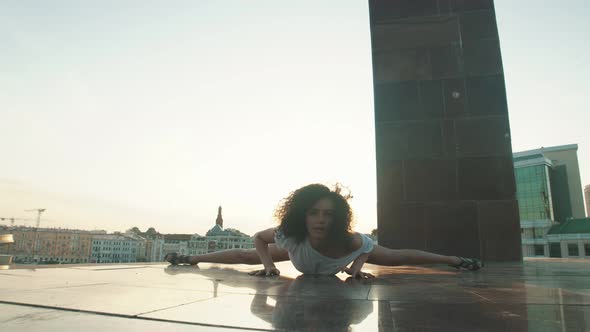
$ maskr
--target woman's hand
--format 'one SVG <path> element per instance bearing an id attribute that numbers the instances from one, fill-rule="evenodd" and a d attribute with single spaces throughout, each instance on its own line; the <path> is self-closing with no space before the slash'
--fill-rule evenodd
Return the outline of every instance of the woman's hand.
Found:
<path id="1" fill-rule="evenodd" d="M 267 268 L 260 270 L 256 270 L 248 273 L 249 275 L 254 276 L 276 276 L 280 275 L 280 271 L 275 267 L 270 267 L 272 268 Z"/>
<path id="2" fill-rule="evenodd" d="M 367 260 L 369 256 L 368 252 L 365 254 L 359 255 L 353 262 L 350 267 L 345 267 L 342 271 L 347 273 L 356 279 L 371 279 L 375 277 L 372 274 L 363 272 L 361 270 L 362 267 Z"/>
<path id="3" fill-rule="evenodd" d="M 270 255 L 268 244 L 274 242 L 275 228 L 270 228 L 260 232 L 257 232 L 254 236 L 254 243 L 256 251 L 262 263 L 265 268 L 261 270 L 254 271 L 248 274 L 250 275 L 261 276 L 276 276 L 280 275 L 280 271 L 276 268 L 273 262 L 271 254 Z"/>
<path id="4" fill-rule="evenodd" d="M 353 277 L 353 278 L 358 279 L 371 279 L 375 278 L 375 276 L 369 273 L 363 272 L 359 270 L 357 271 L 356 271 L 351 268 L 347 267 L 343 269 L 343 272 L 345 272 Z"/>

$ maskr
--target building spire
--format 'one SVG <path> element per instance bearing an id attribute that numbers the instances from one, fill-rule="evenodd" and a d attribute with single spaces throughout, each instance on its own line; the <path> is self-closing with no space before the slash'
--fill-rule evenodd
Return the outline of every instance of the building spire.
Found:
<path id="1" fill-rule="evenodd" d="M 216 220 L 216 224 L 223 228 L 222 210 L 222 208 L 220 205 L 218 209 L 218 214 Z"/>

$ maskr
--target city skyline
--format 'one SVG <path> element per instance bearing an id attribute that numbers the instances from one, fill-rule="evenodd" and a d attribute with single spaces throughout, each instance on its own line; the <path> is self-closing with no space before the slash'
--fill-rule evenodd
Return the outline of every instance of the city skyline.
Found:
<path id="1" fill-rule="evenodd" d="M 203 233 L 214 224 L 217 206 L 223 205 L 226 224 L 249 234 L 273 225 L 273 210 L 290 191 L 309 183 L 342 183 L 352 190 L 358 232 L 369 233 L 376 225 L 375 152 L 371 60 L 367 1 L 300 2 L 287 5 L 262 0 L 257 7 L 230 0 L 220 3 L 209 1 L 176 3 L 174 7 L 134 1 L 123 2 L 107 1 L 89 7 L 69 1 L 0 4 L 0 37 L 6 49 L 0 56 L 0 129 L 5 139 L 0 142 L 3 159 L 0 175 L 0 216 L 35 219 L 36 214 L 23 210 L 45 208 L 40 227 L 79 227 L 85 229 L 123 230 L 135 226 L 144 229 L 150 226 L 167 233 Z M 586 17 L 590 12 L 583 1 L 570 1 L 568 7 L 552 2 L 496 0 L 496 10 L 505 74 L 514 152 L 556 145 L 577 144 L 583 186 L 590 182 L 590 139 L 584 130 L 589 118 L 584 112 L 589 70 L 583 63 L 583 55 L 588 53 L 584 32 L 590 30 Z"/>
<path id="2" fill-rule="evenodd" d="M 203 236 L 215 228 L 215 221 L 213 224 L 208 230 L 202 233 L 195 232 L 175 233 L 166 233 L 158 231 L 158 226 L 152 226 L 144 228 L 133 225 L 121 225 L 120 229 L 113 230 L 99 229 L 71 228 L 49 225 L 41 225 L 37 228 L 34 223 L 37 219 L 23 218 L 14 218 L 0 216 L 0 229 L 33 229 L 59 231 L 76 231 L 89 232 L 99 234 L 125 234 L 129 232 L 134 232 L 134 229 L 138 229 L 142 234 L 151 229 L 155 230 L 158 234 L 163 235 L 186 234 Z M 229 227 L 220 226 L 222 230 L 240 231 L 240 230 L 230 225 Z M 54 220 L 49 220 L 50 224 L 59 222 Z M 253 234 L 244 234 L 249 236 L 253 236 Z"/>

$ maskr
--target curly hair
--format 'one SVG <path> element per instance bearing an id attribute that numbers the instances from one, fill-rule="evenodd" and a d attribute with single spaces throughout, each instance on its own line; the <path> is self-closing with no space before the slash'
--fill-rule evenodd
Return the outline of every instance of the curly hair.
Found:
<path id="1" fill-rule="evenodd" d="M 353 213 L 348 201 L 353 196 L 349 194 L 343 195 L 341 184 L 336 184 L 333 191 L 327 186 L 320 184 L 311 184 L 300 188 L 290 193 L 289 196 L 282 200 L 275 212 L 275 216 L 280 224 L 278 228 L 287 237 L 295 238 L 297 242 L 301 242 L 307 237 L 306 216 L 309 210 L 321 199 L 328 198 L 332 200 L 334 208 L 333 220 L 327 234 L 326 240 L 332 245 L 343 245 L 348 248 L 351 244 L 352 240 L 352 235 Z"/>

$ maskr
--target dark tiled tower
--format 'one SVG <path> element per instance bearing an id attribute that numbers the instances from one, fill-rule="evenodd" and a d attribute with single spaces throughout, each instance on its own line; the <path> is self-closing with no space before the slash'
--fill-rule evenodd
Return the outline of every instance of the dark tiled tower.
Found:
<path id="1" fill-rule="evenodd" d="M 370 0 L 376 131 L 379 243 L 389 248 L 415 248 L 446 254 L 479 257 L 489 261 L 521 261 L 520 232 L 518 206 L 515 197 L 515 187 L 505 87 L 493 0 Z"/>

